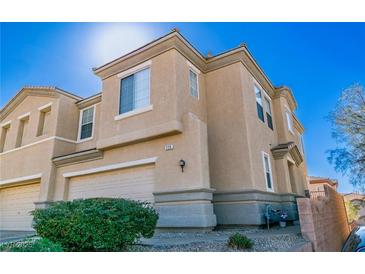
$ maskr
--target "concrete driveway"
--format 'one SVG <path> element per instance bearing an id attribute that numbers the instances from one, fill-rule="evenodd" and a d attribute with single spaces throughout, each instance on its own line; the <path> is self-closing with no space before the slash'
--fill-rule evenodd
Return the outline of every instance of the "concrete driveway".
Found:
<path id="1" fill-rule="evenodd" d="M 37 234 L 33 231 L 10 231 L 0 230 L 0 244 L 3 243 L 5 243 L 11 241 L 20 240 L 29 236 L 32 236 Z"/>

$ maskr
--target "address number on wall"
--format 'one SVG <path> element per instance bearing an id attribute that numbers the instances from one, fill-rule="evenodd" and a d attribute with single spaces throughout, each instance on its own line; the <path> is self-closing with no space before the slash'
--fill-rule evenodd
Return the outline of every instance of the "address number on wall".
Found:
<path id="1" fill-rule="evenodd" d="M 174 145 L 170 144 L 166 145 L 165 146 L 165 151 L 172 150 L 174 149 Z"/>

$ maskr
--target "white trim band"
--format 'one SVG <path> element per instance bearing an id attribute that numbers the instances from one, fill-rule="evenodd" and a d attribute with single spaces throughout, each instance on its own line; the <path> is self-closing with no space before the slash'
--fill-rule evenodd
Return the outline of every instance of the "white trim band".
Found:
<path id="1" fill-rule="evenodd" d="M 114 120 L 119 120 L 123 119 L 143 113 L 153 110 L 153 105 L 148 105 L 148 106 L 141 108 L 137 109 L 121 114 L 118 115 L 114 117 Z"/>
<path id="2" fill-rule="evenodd" d="M 141 166 L 142 165 L 153 164 L 157 161 L 158 157 L 151 157 L 153 158 L 149 158 L 132 161 L 124 162 L 115 164 L 107 165 L 95 168 L 81 170 L 72 172 L 65 173 L 64 172 L 63 177 L 67 178 L 85 175 L 98 173 L 107 171 L 111 171 L 125 168 Z"/>
<path id="3" fill-rule="evenodd" d="M 35 174 L 27 176 L 20 177 L 4 180 L 0 180 L 0 185 L 10 184 L 15 183 L 27 181 L 38 179 L 41 179 L 42 175 L 42 173 L 37 173 L 39 174 Z"/>
<path id="4" fill-rule="evenodd" d="M 52 106 L 53 102 L 51 102 L 38 108 L 39 111 L 41 111 L 47 108 Z"/>
<path id="5" fill-rule="evenodd" d="M 10 121 L 4 122 L 4 123 L 0 125 L 1 128 L 4 128 L 10 126 L 10 125 L 12 121 L 13 120 L 8 120 Z"/>
<path id="6" fill-rule="evenodd" d="M 1 153 L 0 154 L 0 155 L 4 155 L 8 153 L 16 151 L 22 149 L 27 148 L 34 145 L 51 140 L 53 140 L 53 139 L 67 142 L 72 143 L 76 143 L 76 141 L 68 139 L 61 137 L 56 136 L 52 136 L 32 143 L 19 147 L 9 150 L 5 151 Z"/>
<path id="7" fill-rule="evenodd" d="M 150 67 L 153 61 L 149 60 L 145 62 L 131 68 L 118 74 L 117 73 L 117 77 L 121 78 L 125 78 L 125 77 L 135 73 L 146 68 Z"/>
<path id="8" fill-rule="evenodd" d="M 22 115 L 18 116 L 18 119 L 21 120 L 30 116 L 30 112 L 28 112 Z"/>

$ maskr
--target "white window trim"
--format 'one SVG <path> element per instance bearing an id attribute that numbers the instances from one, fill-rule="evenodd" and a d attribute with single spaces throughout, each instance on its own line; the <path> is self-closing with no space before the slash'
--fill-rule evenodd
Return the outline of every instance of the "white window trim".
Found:
<path id="1" fill-rule="evenodd" d="M 273 116 L 272 111 L 273 113 L 272 105 L 272 101 L 270 97 L 266 95 L 264 95 L 264 100 L 267 99 L 268 99 L 270 106 L 270 108 L 271 112 L 268 112 L 266 108 L 265 111 L 265 112 L 269 113 L 272 117 L 273 120 Z"/>
<path id="2" fill-rule="evenodd" d="M 30 116 L 30 112 L 26 112 L 28 113 L 23 114 L 18 117 L 18 120 L 22 120 L 29 117 Z"/>
<path id="3" fill-rule="evenodd" d="M 294 128 L 292 113 L 288 107 L 286 106 L 285 105 L 286 110 L 285 111 L 285 115 L 288 131 L 293 135 L 295 135 L 293 126 Z M 289 118 L 291 122 L 291 127 L 289 124 L 288 118 L 287 114 L 289 114 L 290 118 Z"/>
<path id="4" fill-rule="evenodd" d="M 114 120 L 120 120 L 134 116 L 153 110 L 153 106 L 151 103 L 150 105 L 130 111 L 129 111 L 125 113 L 120 114 L 114 117 Z"/>
<path id="5" fill-rule="evenodd" d="M 267 152 L 262 151 L 262 155 L 263 167 L 265 180 L 266 186 L 267 191 L 274 192 L 274 183 L 272 173 L 271 164 L 271 160 L 269 154 L 265 153 Z M 269 171 L 270 175 L 271 183 L 272 188 L 269 188 L 266 176 L 265 161 L 265 157 L 269 158 L 268 159 Z"/>
<path id="6" fill-rule="evenodd" d="M 152 60 L 149 60 L 145 62 L 132 68 L 120 73 L 116 76 L 120 78 L 119 85 L 119 99 L 117 115 L 114 118 L 114 120 L 119 120 L 145 112 L 149 111 L 153 109 L 153 105 L 151 103 L 151 70 Z M 119 115 L 120 108 L 121 84 L 121 80 L 129 76 L 148 68 L 150 68 L 150 80 L 149 78 L 150 84 L 150 91 L 149 89 L 150 95 L 150 105 L 140 108 L 136 109 L 120 114 Z"/>
<path id="7" fill-rule="evenodd" d="M 42 106 L 37 109 L 40 111 L 42 111 L 52 106 L 53 102 L 49 102 L 51 103 L 47 103 L 47 104 Z"/>
<path id="8" fill-rule="evenodd" d="M 271 100 L 271 98 L 268 92 L 265 92 L 267 91 L 263 88 L 262 87 L 254 77 L 253 79 L 254 85 L 256 85 L 264 94 L 261 93 L 261 97 L 265 96 L 269 98 L 270 102 Z"/>
<path id="9" fill-rule="evenodd" d="M 190 72 L 189 75 L 189 95 L 192 97 L 197 98 L 198 101 L 200 98 L 200 94 L 199 81 L 199 77 L 201 73 L 201 71 L 191 63 L 188 61 L 187 60 L 187 64 L 189 68 L 189 73 L 190 71 L 190 70 L 196 74 L 197 78 L 197 94 L 198 96 L 196 97 L 191 95 L 190 90 Z"/>
<path id="10" fill-rule="evenodd" d="M 199 82 L 199 75 L 200 74 L 196 73 L 196 71 L 191 68 L 189 68 L 189 95 L 192 97 L 197 99 L 198 101 L 200 98 Z M 190 91 L 190 70 L 194 73 L 196 74 L 197 80 L 197 97 L 193 96 Z"/>
<path id="11" fill-rule="evenodd" d="M 152 60 L 149 60 L 143 63 L 133 67 L 129 69 L 118 74 L 117 73 L 117 77 L 122 78 L 120 79 L 126 78 L 126 77 L 136 73 L 139 71 L 149 68 L 152 64 Z"/>
<path id="12" fill-rule="evenodd" d="M 6 128 L 11 125 L 12 120 L 10 120 L 0 125 L 1 128 Z"/>
<path id="13" fill-rule="evenodd" d="M 96 108 L 96 104 L 94 104 L 94 105 L 86 107 L 80 110 L 79 119 L 79 123 L 78 134 L 77 143 L 80 143 L 92 140 L 94 136 L 95 124 Z M 90 137 L 83 139 L 81 139 L 81 128 L 83 112 L 83 111 L 93 108 L 93 120 L 92 133 Z"/>
<path id="14" fill-rule="evenodd" d="M 192 62 L 187 61 L 187 64 L 189 67 L 190 68 L 199 75 L 200 73 L 201 75 L 201 71 L 195 66 L 191 63 Z"/>

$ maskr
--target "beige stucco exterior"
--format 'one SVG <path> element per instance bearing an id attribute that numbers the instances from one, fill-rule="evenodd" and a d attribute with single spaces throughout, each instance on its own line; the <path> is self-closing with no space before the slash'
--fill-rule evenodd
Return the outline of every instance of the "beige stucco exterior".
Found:
<path id="1" fill-rule="evenodd" d="M 257 220 L 245 218 L 245 208 L 239 209 L 238 224 L 259 224 L 262 220 L 261 212 L 264 201 L 278 205 L 293 205 L 295 200 L 287 197 L 303 196 L 307 189 L 306 168 L 300 141 L 303 128 L 293 114 L 297 105 L 290 90 L 285 87 L 275 88 L 253 59 L 245 46 L 213 57 L 204 57 L 191 46 L 178 32 L 175 31 L 93 71 L 102 80 L 102 93 L 84 99 L 54 87 L 25 87 L 1 110 L 0 121 L 4 145 L 0 155 L 0 191 L 40 181 L 39 195 L 35 202 L 38 207 L 45 207 L 49 202 L 83 197 L 82 192 L 88 197 L 101 195 L 139 199 L 143 197 L 154 204 L 160 213 L 159 227 L 212 227 L 218 224 L 231 224 L 219 215 L 230 215 L 230 203 L 257 206 Z M 150 67 L 150 106 L 119 116 L 120 83 L 123 76 L 139 67 Z M 273 130 L 268 127 L 267 120 L 263 122 L 257 117 L 254 83 L 261 86 L 265 95 L 271 102 Z M 79 140 L 80 110 L 94 106 L 93 136 L 86 141 Z M 198 99 L 189 94 L 189 69 L 194 69 L 198 76 L 199 94 Z M 269 155 L 273 189 L 269 191 L 265 179 L 263 153 Z M 47 109 L 43 134 L 37 137 L 42 109 Z M 21 145 L 16 147 L 19 131 L 19 124 L 26 115 Z M 289 132 L 285 113 L 286 109 L 291 113 L 294 129 L 293 133 Z M 179 164 L 180 159 L 186 162 L 183 172 Z M 245 197 L 237 200 L 238 194 Z M 267 198 L 256 198 L 263 195 Z"/>

